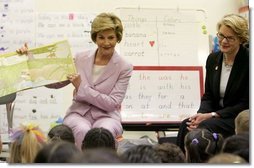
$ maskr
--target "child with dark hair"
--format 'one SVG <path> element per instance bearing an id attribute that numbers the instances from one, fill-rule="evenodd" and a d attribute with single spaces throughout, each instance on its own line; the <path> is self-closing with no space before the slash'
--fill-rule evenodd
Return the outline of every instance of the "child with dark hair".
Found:
<path id="1" fill-rule="evenodd" d="M 217 133 L 213 133 L 209 131 L 206 129 L 196 129 L 191 131 L 186 134 L 184 144 L 185 144 L 186 158 L 187 162 L 192 163 L 202 163 L 207 162 L 208 159 L 216 154 L 220 152 L 222 144 L 224 139 L 223 139 L 222 135 L 221 135 Z"/>
<path id="2" fill-rule="evenodd" d="M 52 128 L 51 129 L 48 133 L 48 137 L 50 141 L 56 141 L 63 140 L 73 143 L 75 143 L 75 141 L 73 133 L 71 128 L 66 125 L 62 124 L 58 125 L 57 125 Z"/>
<path id="3" fill-rule="evenodd" d="M 80 150 L 74 145 L 76 144 L 66 141 L 54 141 L 56 142 L 52 142 L 46 145 L 39 151 L 34 160 L 34 163 L 69 163 L 70 159 L 76 154 L 80 152 Z"/>
<path id="4" fill-rule="evenodd" d="M 101 127 L 102 128 L 93 128 L 89 130 L 85 136 L 85 137 L 82 143 L 82 150 L 96 148 L 110 148 L 116 150 L 116 141 L 112 134 L 109 130 L 106 129 Z"/>
<path id="5" fill-rule="evenodd" d="M 160 157 L 152 145 L 137 145 L 125 151 L 121 156 L 121 158 L 125 161 L 123 162 L 130 163 L 160 163 L 162 162 Z"/>
<path id="6" fill-rule="evenodd" d="M 248 133 L 245 133 L 241 134 L 233 135 L 225 139 L 223 144 L 222 147 L 221 152 L 227 153 L 236 154 L 242 157 L 247 161 L 249 161 L 249 135 Z"/>
<path id="7" fill-rule="evenodd" d="M 122 163 L 122 161 L 121 157 L 117 154 L 116 150 L 109 148 L 94 148 L 92 149 L 87 149 L 82 152 L 84 153 L 80 153 L 76 155 L 72 158 L 70 162 L 73 163 Z"/>
<path id="8" fill-rule="evenodd" d="M 163 144 L 158 144 L 154 146 L 155 149 L 158 154 L 161 158 L 162 159 L 162 163 L 186 163 L 185 155 L 184 154 L 180 147 L 172 143 L 161 143 Z"/>

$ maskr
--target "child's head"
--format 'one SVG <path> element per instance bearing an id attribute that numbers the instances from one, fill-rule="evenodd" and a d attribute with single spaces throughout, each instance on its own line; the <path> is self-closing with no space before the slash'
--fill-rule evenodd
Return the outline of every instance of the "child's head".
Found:
<path id="1" fill-rule="evenodd" d="M 187 133 L 185 137 L 185 146 L 187 162 L 192 163 L 201 163 L 206 162 L 209 158 L 218 153 L 221 149 L 221 148 L 223 141 L 223 136 L 217 133 L 213 133 L 205 129 L 196 129 Z"/>
<path id="2" fill-rule="evenodd" d="M 239 134 L 230 136 L 225 139 L 222 146 L 221 151 L 224 152 L 228 153 L 232 153 L 239 150 L 244 149 L 248 149 L 249 147 L 249 134 L 247 133 L 243 133 L 245 134 Z"/>
<path id="3" fill-rule="evenodd" d="M 155 147 L 156 152 L 158 153 L 161 158 L 163 163 L 184 163 L 186 162 L 184 153 L 183 152 L 180 147 L 172 143 L 163 143 L 161 144 L 157 144 Z"/>
<path id="4" fill-rule="evenodd" d="M 73 157 L 72 157 L 70 162 L 73 163 L 112 163 L 122 163 L 122 161 L 121 157 L 117 154 L 116 150 L 108 148 L 92 148 L 94 149 L 89 149 L 83 150 L 83 152 L 82 153 L 78 153 Z"/>
<path id="5" fill-rule="evenodd" d="M 67 125 L 61 124 L 59 125 L 57 125 L 52 128 L 51 129 L 48 133 L 48 137 L 50 141 L 54 141 L 63 140 L 73 143 L 75 143 L 75 141 L 73 133 L 71 129 L 71 127 L 70 129 Z"/>
<path id="6" fill-rule="evenodd" d="M 93 128 L 87 132 L 87 133 L 84 138 L 82 145 L 82 150 L 86 149 L 97 148 L 101 147 L 106 148 L 116 149 L 116 141 L 114 137 L 110 131 L 106 129 L 101 127 L 102 128 Z"/>
<path id="7" fill-rule="evenodd" d="M 19 127 L 20 128 L 15 129 L 11 135 L 11 140 L 10 155 L 9 162 L 12 163 L 32 163 L 37 153 L 41 148 L 44 143 L 45 145 L 46 138 L 43 133 L 37 125 L 31 124 L 24 124 Z"/>
<path id="8" fill-rule="evenodd" d="M 57 141 L 49 143 L 42 148 L 37 154 L 35 158 L 34 163 L 68 163 L 73 156 L 80 153 L 81 151 L 76 147 L 74 143 L 66 141 Z"/>
<path id="9" fill-rule="evenodd" d="M 241 112 L 240 112 L 236 118 L 235 119 L 235 133 L 237 134 L 247 132 L 249 132 L 249 110 L 245 110 Z"/>
<path id="10" fill-rule="evenodd" d="M 161 158 L 152 145 L 136 145 L 138 146 L 134 146 L 125 151 L 121 156 L 124 162 L 129 163 L 162 163 Z"/>
<path id="11" fill-rule="evenodd" d="M 248 133 L 244 133 L 242 134 L 233 135 L 231 136 L 226 138 L 223 143 L 221 150 L 221 152 L 228 153 L 238 154 L 238 155 L 242 157 L 247 161 L 249 161 L 249 135 Z"/>

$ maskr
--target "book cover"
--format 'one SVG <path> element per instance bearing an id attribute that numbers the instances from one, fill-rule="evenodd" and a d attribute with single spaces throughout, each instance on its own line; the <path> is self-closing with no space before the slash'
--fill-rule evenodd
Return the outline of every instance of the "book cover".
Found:
<path id="1" fill-rule="evenodd" d="M 36 48 L 29 49 L 27 55 L 18 55 L 16 52 L 0 55 L 0 97 L 23 90 L 29 89 L 33 88 L 47 85 L 59 82 L 67 81 L 67 75 L 72 73 L 76 73 L 76 70 L 68 41 L 64 40 L 51 44 Z"/>

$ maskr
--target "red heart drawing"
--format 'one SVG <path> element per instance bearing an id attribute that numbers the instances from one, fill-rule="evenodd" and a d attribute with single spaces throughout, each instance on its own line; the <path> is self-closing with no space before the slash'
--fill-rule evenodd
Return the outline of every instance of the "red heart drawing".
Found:
<path id="1" fill-rule="evenodd" d="M 149 42 L 152 48 L 154 45 L 155 41 L 149 41 Z"/>

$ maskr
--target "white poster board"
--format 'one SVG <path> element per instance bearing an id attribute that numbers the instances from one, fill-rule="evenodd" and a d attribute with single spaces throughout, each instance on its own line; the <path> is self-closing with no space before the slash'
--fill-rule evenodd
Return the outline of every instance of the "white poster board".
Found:
<path id="1" fill-rule="evenodd" d="M 135 66 L 126 95 L 123 103 L 121 112 L 122 118 L 122 123 L 127 124 L 135 124 L 166 123 L 180 123 L 184 119 L 196 113 L 199 107 L 200 103 L 201 96 L 203 93 L 203 74 L 202 67 L 189 67 L 155 66 Z"/>
<path id="2" fill-rule="evenodd" d="M 118 8 L 124 27 L 123 41 L 120 44 L 121 55 L 123 56 L 133 64 L 137 66 L 200 66 L 200 60 L 202 63 L 209 50 L 209 41 L 205 24 L 206 17 L 204 11 L 196 9 L 191 10 L 175 9 L 162 9 L 130 8 Z"/>

